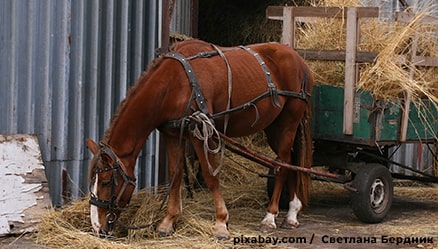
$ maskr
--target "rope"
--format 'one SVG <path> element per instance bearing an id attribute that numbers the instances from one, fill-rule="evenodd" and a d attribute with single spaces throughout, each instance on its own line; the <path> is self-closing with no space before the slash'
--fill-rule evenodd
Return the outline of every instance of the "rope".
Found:
<path id="1" fill-rule="evenodd" d="M 222 150 L 223 148 L 219 133 L 213 123 L 211 119 L 209 119 L 207 115 L 199 111 L 195 111 L 189 118 L 196 123 L 192 132 L 194 137 L 202 141 L 203 141 L 203 145 L 204 155 L 207 161 L 209 171 L 212 176 L 216 176 L 222 167 L 221 163 L 214 171 L 211 164 L 208 158 L 208 153 L 216 154 Z M 210 147 L 209 140 L 213 137 L 217 137 L 217 145 L 214 147 Z"/>

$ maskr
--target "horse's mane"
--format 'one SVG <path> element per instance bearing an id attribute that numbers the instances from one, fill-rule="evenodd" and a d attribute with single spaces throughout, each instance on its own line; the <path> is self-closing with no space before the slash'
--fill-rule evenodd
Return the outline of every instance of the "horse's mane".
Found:
<path id="1" fill-rule="evenodd" d="M 109 140 L 109 136 L 111 135 L 113 128 L 116 124 L 120 115 L 125 109 L 130 99 L 131 99 L 139 92 L 138 89 L 145 84 L 151 73 L 160 65 L 164 58 L 165 57 L 161 56 L 152 61 L 148 66 L 146 70 L 142 73 L 134 85 L 131 86 L 128 91 L 125 98 L 121 101 L 116 110 L 110 121 L 110 125 L 108 129 L 105 131 L 103 140 L 102 141 L 106 142 Z"/>
<path id="2" fill-rule="evenodd" d="M 131 86 L 127 93 L 125 98 L 118 106 L 115 112 L 110 121 L 110 126 L 106 131 L 104 135 L 103 141 L 107 143 L 112 132 L 113 128 L 117 123 L 118 119 L 120 115 L 125 109 L 129 100 L 139 92 L 138 89 L 146 83 L 152 72 L 161 64 L 165 57 L 162 55 L 152 61 L 133 86 Z M 183 50 L 188 53 L 194 52 L 205 46 L 210 47 L 209 43 L 199 40 L 195 39 L 186 40 L 173 42 L 169 48 L 169 51 L 178 51 Z"/>

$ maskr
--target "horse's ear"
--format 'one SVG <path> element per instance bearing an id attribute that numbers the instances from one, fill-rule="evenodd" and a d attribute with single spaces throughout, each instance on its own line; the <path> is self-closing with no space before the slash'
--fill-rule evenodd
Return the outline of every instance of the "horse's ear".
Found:
<path id="1" fill-rule="evenodd" d="M 87 138 L 86 141 L 88 147 L 93 154 L 94 155 L 98 152 L 99 148 L 99 146 L 91 139 Z"/>

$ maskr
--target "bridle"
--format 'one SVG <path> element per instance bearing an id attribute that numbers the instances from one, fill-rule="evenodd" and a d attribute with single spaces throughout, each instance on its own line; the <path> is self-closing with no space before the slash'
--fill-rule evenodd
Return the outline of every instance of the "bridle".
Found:
<path id="1" fill-rule="evenodd" d="M 106 221 L 109 228 L 111 230 L 114 224 L 117 219 L 116 211 L 125 209 L 119 206 L 119 202 L 129 184 L 136 186 L 136 178 L 128 175 L 125 167 L 119 158 L 114 152 L 109 145 L 107 145 L 102 142 L 99 143 L 100 149 L 99 154 L 106 153 L 113 161 L 113 165 L 100 168 L 94 167 L 93 172 L 93 176 L 90 182 L 89 190 L 90 194 L 90 199 L 89 203 L 98 207 L 108 209 L 108 212 L 106 217 Z M 112 171 L 112 179 L 110 183 L 111 187 L 110 197 L 109 200 L 103 200 L 98 198 L 92 190 L 92 187 L 96 180 L 96 175 L 102 173 Z M 123 180 L 123 184 L 118 195 L 115 197 L 115 189 L 118 184 L 118 175 L 119 173 Z"/>

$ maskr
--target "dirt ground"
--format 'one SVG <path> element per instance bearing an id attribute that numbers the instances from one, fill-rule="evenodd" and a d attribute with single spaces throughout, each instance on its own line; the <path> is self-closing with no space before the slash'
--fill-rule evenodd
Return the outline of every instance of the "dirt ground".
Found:
<path id="1" fill-rule="evenodd" d="M 297 248 L 417 248 L 438 248 L 438 200 L 424 200 L 422 196 L 429 191 L 434 192 L 435 196 L 438 194 L 438 188 L 412 187 L 410 187 L 396 187 L 394 191 L 394 198 L 392 207 L 386 219 L 381 224 L 365 224 L 359 221 L 355 216 L 349 206 L 349 196 L 348 192 L 342 189 L 334 190 L 326 196 L 317 196 L 312 199 L 311 206 L 301 214 L 301 226 L 297 229 L 291 232 L 283 230 L 279 230 L 279 236 L 303 236 L 307 238 L 307 244 L 291 245 Z M 430 243 L 422 243 L 416 242 L 416 239 L 426 238 Z M 366 243 L 367 239 L 371 240 L 376 239 L 375 243 Z M 308 243 L 313 236 L 313 244 Z M 416 198 L 416 193 L 421 197 Z"/>
<path id="2" fill-rule="evenodd" d="M 292 230 L 278 229 L 272 233 L 258 233 L 247 235 L 233 233 L 233 218 L 238 214 L 233 214 L 234 210 L 230 209 L 230 224 L 231 238 L 227 241 L 216 242 L 216 246 L 220 248 L 251 248 L 258 247 L 264 248 L 268 247 L 291 248 L 426 248 L 433 249 L 438 248 L 438 185 L 408 184 L 396 184 L 394 191 L 394 201 L 391 209 L 386 219 L 381 224 L 364 224 L 355 217 L 349 206 L 349 193 L 339 185 L 320 183 L 314 183 L 313 188 L 318 190 L 313 192 L 310 206 L 301 213 L 299 219 L 301 223 L 300 227 Z M 0 248 L 49 248 L 35 244 L 32 234 L 22 236 L 13 236 L 0 238 Z M 247 228 L 258 232 L 259 220 L 262 216 L 252 219 L 247 223 Z M 277 224 L 280 225 L 287 211 L 282 211 L 277 218 Z M 197 248 L 205 248 L 202 244 Z"/>

